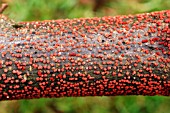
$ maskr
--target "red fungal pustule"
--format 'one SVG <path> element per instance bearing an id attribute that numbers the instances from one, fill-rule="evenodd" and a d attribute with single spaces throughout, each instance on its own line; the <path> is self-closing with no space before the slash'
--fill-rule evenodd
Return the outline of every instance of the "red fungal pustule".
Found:
<path id="1" fill-rule="evenodd" d="M 170 10 L 162 11 L 136 15 L 95 18 L 88 18 L 57 20 L 53 20 L 26 22 L 20 22 L 17 28 L 15 23 L 4 16 L 0 15 L 0 77 L 0 100 L 27 99 L 33 98 L 50 97 L 77 96 L 101 96 L 130 95 L 159 95 L 170 96 L 170 20 Z"/>
<path id="2" fill-rule="evenodd" d="M 148 41 L 149 40 L 146 39 L 142 40 L 142 43 L 147 43 Z"/>

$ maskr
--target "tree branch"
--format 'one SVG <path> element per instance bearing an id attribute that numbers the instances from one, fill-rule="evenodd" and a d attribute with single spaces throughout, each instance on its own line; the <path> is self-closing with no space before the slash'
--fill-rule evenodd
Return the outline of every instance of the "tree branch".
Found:
<path id="1" fill-rule="evenodd" d="M 159 95 L 170 96 L 170 10 L 166 11 L 162 11 L 135 15 L 97 18 L 89 18 L 57 20 L 26 22 L 21 22 L 15 25 L 8 19 L 1 14 L 0 18 L 5 21 L 1 21 L 0 32 L 0 100 L 26 99 L 46 97 L 81 96 L 97 96 L 136 95 Z"/>
<path id="2" fill-rule="evenodd" d="M 4 10 L 8 7 L 8 4 L 4 3 L 3 3 L 0 8 L 0 14 L 2 14 Z"/>

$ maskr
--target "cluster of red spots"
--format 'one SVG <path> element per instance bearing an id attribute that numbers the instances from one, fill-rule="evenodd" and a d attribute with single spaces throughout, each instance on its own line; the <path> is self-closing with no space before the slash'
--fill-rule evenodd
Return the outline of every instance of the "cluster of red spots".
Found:
<path id="1" fill-rule="evenodd" d="M 52 97 L 75 96 L 100 96 L 104 95 L 108 96 L 119 95 L 162 95 L 169 96 L 170 84 L 170 27 L 169 23 L 170 17 L 170 11 L 159 11 L 161 12 L 156 12 L 131 16 L 101 17 L 103 18 L 87 18 L 44 21 L 28 22 L 21 22 L 21 27 L 17 28 L 12 27 L 12 22 L 1 16 L 2 20 L 8 22 L 8 26 L 0 25 L 0 87 L 0 100 L 29 98 Z"/>

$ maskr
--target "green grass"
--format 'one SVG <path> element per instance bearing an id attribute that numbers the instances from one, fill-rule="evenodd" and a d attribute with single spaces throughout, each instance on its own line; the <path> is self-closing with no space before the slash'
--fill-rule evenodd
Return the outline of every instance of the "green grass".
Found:
<path id="1" fill-rule="evenodd" d="M 91 2 L 96 0 L 49 0 L 8 0 L 10 5 L 5 14 L 9 15 L 9 17 L 14 19 L 15 20 L 19 21 L 38 20 L 54 19 L 63 18 L 76 18 L 85 17 L 104 16 L 108 15 L 111 16 L 123 14 L 132 14 L 144 12 L 149 12 L 159 10 L 165 10 L 170 8 L 170 0 L 106 0 L 104 1 L 109 1 L 102 4 L 101 3 L 102 7 L 99 7 L 97 11 L 95 12 L 93 11 L 95 2 Z M 86 1 L 86 3 L 82 3 L 81 1 Z"/>
<path id="2" fill-rule="evenodd" d="M 55 98 L 51 99 L 47 98 L 38 99 L 13 101 L 4 101 L 0 102 L 1 110 L 2 108 L 7 110 L 6 111 L 2 113 L 52 113 L 101 113 L 170 113 L 169 108 L 170 102 L 170 98 L 168 97 L 154 96 L 155 97 L 143 96 L 124 96 L 108 97 L 104 96 L 102 97 L 77 97 L 59 98 Z M 1 106 L 5 104 L 6 104 L 6 106 Z"/>
<path id="3" fill-rule="evenodd" d="M 38 99 L 27 100 L 11 101 L 4 101 L 0 102 L 0 113 L 59 113 L 170 113 L 169 104 L 170 106 L 170 98 L 166 97 L 158 96 L 151 97 L 145 96 L 117 96 L 113 97 L 72 97 L 68 98 Z M 109 15 L 111 16 L 125 14 L 133 14 L 147 12 L 170 9 L 170 0 L 109 0 L 109 2 L 103 3 L 102 6 L 98 8 L 96 12 L 94 12 L 94 0 L 84 0 L 85 3 L 80 0 L 5 0 L 9 2 L 9 7 L 4 13 L 14 20 L 19 21 L 45 20 L 64 18 L 77 18 L 84 17 L 105 16 Z"/>

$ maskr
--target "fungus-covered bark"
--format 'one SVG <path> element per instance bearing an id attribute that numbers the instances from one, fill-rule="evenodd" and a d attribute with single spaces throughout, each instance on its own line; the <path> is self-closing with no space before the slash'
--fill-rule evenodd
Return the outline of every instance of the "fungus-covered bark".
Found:
<path id="1" fill-rule="evenodd" d="M 0 100 L 25 99 L 47 97 L 79 96 L 97 96 L 136 95 L 159 95 L 170 96 L 170 10 L 166 11 L 162 11 L 135 15 L 109 17 L 93 18 L 88 18 L 57 20 L 26 22 L 20 22 L 18 25 L 1 14 L 0 18 L 0 68 Z"/>

